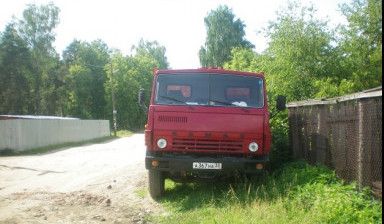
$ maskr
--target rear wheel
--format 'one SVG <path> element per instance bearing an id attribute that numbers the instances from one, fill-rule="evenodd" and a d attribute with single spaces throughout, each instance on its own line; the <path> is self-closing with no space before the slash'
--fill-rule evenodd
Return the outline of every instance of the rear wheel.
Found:
<path id="1" fill-rule="evenodd" d="M 156 170 L 149 170 L 149 190 L 151 197 L 155 199 L 163 195 L 164 191 L 164 187 L 165 177 L 164 172 Z"/>

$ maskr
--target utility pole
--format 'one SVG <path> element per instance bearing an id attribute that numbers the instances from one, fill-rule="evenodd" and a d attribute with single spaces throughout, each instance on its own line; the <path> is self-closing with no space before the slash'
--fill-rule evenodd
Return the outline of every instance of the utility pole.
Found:
<path id="1" fill-rule="evenodd" d="M 117 136 L 116 131 L 117 127 L 117 123 L 116 116 L 117 112 L 115 108 L 115 104 L 114 89 L 113 72 L 113 68 L 112 59 L 111 62 L 111 89 L 112 99 L 113 115 L 113 120 L 114 134 L 115 138 Z"/>

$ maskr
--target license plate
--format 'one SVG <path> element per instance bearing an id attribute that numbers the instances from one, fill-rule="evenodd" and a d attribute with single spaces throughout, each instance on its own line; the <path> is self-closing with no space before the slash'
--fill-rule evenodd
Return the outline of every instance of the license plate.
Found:
<path id="1" fill-rule="evenodd" d="M 222 163 L 214 163 L 198 162 L 193 162 L 193 169 L 209 169 L 218 170 L 222 169 Z"/>

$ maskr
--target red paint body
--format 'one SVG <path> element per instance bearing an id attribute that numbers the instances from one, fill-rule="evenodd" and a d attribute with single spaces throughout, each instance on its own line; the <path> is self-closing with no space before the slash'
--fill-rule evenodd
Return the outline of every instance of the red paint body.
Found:
<path id="1" fill-rule="evenodd" d="M 195 173 L 211 171 L 220 174 L 230 174 L 234 172 L 257 173 L 264 170 L 264 165 L 268 161 L 272 137 L 270 133 L 267 98 L 266 96 L 265 81 L 263 74 L 215 69 L 194 69 L 192 70 L 156 70 L 150 104 L 148 112 L 148 121 L 145 136 L 147 149 L 146 168 L 165 171 L 169 174 L 191 172 Z M 207 83 L 201 83 L 195 86 L 181 83 L 185 80 L 193 80 L 195 75 L 207 80 L 216 80 L 209 84 L 206 91 L 212 91 L 212 96 L 222 94 L 222 98 L 228 99 L 238 97 L 247 97 L 248 101 L 255 101 L 254 107 L 240 100 L 243 106 L 226 105 L 210 100 L 201 105 L 192 98 L 199 94 L 203 95 L 201 89 L 194 91 Z M 210 162 L 223 164 L 221 170 L 201 170 L 192 168 L 192 162 Z M 260 98 L 257 102 L 250 97 L 256 94 L 254 90 L 237 83 L 237 77 L 257 83 L 258 87 L 257 92 Z M 175 100 L 174 105 L 170 103 L 171 98 L 165 95 L 175 90 L 181 90 L 183 101 L 193 101 L 183 104 Z M 160 149 L 157 144 L 158 139 L 164 139 L 168 142 L 165 148 Z M 256 142 L 259 149 L 255 152 L 251 152 L 248 147 L 251 142 Z M 221 78 L 229 80 L 233 78 L 235 82 L 219 84 Z M 153 161 L 159 161 L 161 166 L 153 166 Z M 263 169 L 256 169 L 256 164 L 263 164 Z M 170 85 L 166 86 L 160 81 L 164 79 Z M 180 77 L 175 81 L 171 80 L 176 76 Z M 218 90 L 210 90 L 217 86 Z"/>

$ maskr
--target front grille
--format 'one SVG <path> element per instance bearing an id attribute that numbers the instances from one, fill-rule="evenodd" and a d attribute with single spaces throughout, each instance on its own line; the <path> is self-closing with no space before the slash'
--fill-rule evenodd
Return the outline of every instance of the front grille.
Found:
<path id="1" fill-rule="evenodd" d="M 188 118 L 186 117 L 169 116 L 159 116 L 158 119 L 159 122 L 177 123 L 188 123 Z"/>
<path id="2" fill-rule="evenodd" d="M 204 139 L 190 139 L 178 138 L 174 138 L 173 141 L 173 145 L 172 149 L 174 150 L 193 151 L 205 151 L 209 150 L 213 151 L 234 152 L 241 152 L 243 149 L 243 142 L 239 140 L 226 140 Z"/>

